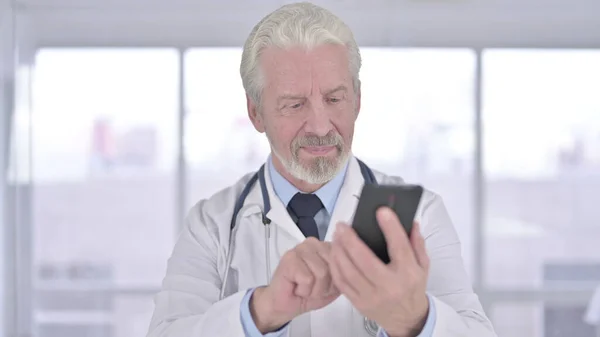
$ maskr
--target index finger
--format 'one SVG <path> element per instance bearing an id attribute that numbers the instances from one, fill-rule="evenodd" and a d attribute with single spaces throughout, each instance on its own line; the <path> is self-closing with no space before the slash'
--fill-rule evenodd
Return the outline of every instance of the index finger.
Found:
<path id="1" fill-rule="evenodd" d="M 281 272 L 281 276 L 294 286 L 294 295 L 304 298 L 310 296 L 315 280 L 315 278 L 310 269 L 299 255 L 297 249 L 292 249 L 284 254 L 275 272 L 274 279 L 276 278 L 278 273 Z"/>
<path id="2" fill-rule="evenodd" d="M 313 251 L 325 261 L 328 263 L 331 250 L 331 242 L 324 241 L 320 241 L 317 239 L 311 238 L 307 238 L 309 239 L 305 240 L 304 244 L 309 245 Z"/>
<path id="3" fill-rule="evenodd" d="M 326 246 L 320 245 L 320 242 L 317 242 L 313 245 L 307 245 L 303 247 L 299 247 L 299 256 L 309 268 L 314 277 L 314 282 L 312 291 L 309 297 L 324 297 L 325 294 L 330 294 L 333 289 L 329 270 L 328 257 L 321 251 L 328 248 Z"/>
<path id="4" fill-rule="evenodd" d="M 403 260 L 410 263 L 417 263 L 416 257 L 407 234 L 395 213 L 389 207 L 382 207 L 378 209 L 376 214 L 379 225 L 385 237 L 388 253 L 390 260 Z"/>

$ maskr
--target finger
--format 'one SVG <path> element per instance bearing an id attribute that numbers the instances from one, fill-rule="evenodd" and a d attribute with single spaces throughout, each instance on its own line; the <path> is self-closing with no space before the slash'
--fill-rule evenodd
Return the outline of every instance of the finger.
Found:
<path id="1" fill-rule="evenodd" d="M 330 266 L 331 251 L 332 243 L 330 242 L 321 242 L 321 245 L 319 245 L 319 250 L 318 248 L 317 253 L 326 264 L 328 269 L 330 279 L 330 283 L 329 288 L 327 292 L 327 294 L 339 294 L 339 291 L 335 285 L 332 278 Z"/>
<path id="2" fill-rule="evenodd" d="M 296 265 L 297 270 L 294 276 L 294 282 L 296 286 L 294 290 L 294 294 L 299 297 L 304 298 L 309 298 L 311 295 L 314 283 L 314 276 L 310 272 L 308 266 L 304 262 L 300 260 Z"/>
<path id="3" fill-rule="evenodd" d="M 429 258 L 426 251 L 426 247 L 424 238 L 421 233 L 420 226 L 419 222 L 414 222 L 410 238 L 411 244 L 415 253 L 418 264 L 425 270 L 429 270 Z"/>
<path id="4" fill-rule="evenodd" d="M 314 283 L 309 297 L 318 297 L 318 298 L 326 296 L 330 291 L 332 282 L 327 262 L 317 253 L 318 247 L 304 246 L 299 252 L 300 257 L 308 267 L 314 278 Z"/>
<path id="5" fill-rule="evenodd" d="M 314 277 L 309 268 L 305 263 L 298 255 L 295 250 L 285 255 L 285 260 L 281 262 L 286 265 L 287 273 L 291 282 L 295 284 L 294 293 L 297 297 L 307 298 L 310 296 L 314 282 Z"/>
<path id="6" fill-rule="evenodd" d="M 337 266 L 340 273 L 347 284 L 360 296 L 368 295 L 374 291 L 375 287 L 354 264 L 349 257 L 347 252 L 344 248 L 343 243 L 338 240 L 334 239 L 332 250 L 332 256 L 331 256 L 333 263 Z"/>
<path id="7" fill-rule="evenodd" d="M 389 207 L 382 207 L 377 210 L 377 217 L 378 223 L 385 237 L 388 253 L 391 261 L 402 261 L 402 263 L 410 263 L 417 264 L 416 257 L 408 237 L 396 214 Z"/>
<path id="8" fill-rule="evenodd" d="M 348 281 L 342 273 L 339 265 L 334 259 L 334 249 L 332 249 L 332 253 L 330 257 L 329 264 L 333 282 L 336 288 L 349 299 L 351 303 L 355 303 L 359 300 L 359 296 L 357 291 L 348 283 Z"/>
<path id="9" fill-rule="evenodd" d="M 373 252 L 358 236 L 356 232 L 349 226 L 343 223 L 337 223 L 336 230 L 334 237 L 334 241 L 340 243 L 345 253 L 358 271 L 374 286 L 379 283 L 382 278 L 386 276 L 387 268 L 385 265 Z"/>

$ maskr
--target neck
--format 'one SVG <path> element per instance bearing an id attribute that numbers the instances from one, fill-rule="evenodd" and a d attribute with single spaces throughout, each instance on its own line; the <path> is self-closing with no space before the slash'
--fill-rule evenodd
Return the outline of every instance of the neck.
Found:
<path id="1" fill-rule="evenodd" d="M 274 154 L 272 157 L 273 165 L 277 172 L 283 176 L 287 180 L 295 187 L 300 191 L 306 193 L 312 193 L 316 191 L 325 184 L 311 184 L 305 181 L 296 178 L 290 174 L 279 160 Z"/>

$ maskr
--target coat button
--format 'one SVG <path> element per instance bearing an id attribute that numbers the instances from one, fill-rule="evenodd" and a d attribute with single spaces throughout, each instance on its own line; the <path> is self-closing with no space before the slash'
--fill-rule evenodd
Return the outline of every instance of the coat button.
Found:
<path id="1" fill-rule="evenodd" d="M 365 317 L 364 320 L 364 326 L 366 331 L 372 336 L 376 336 L 379 328 L 378 324 L 376 322 Z"/>

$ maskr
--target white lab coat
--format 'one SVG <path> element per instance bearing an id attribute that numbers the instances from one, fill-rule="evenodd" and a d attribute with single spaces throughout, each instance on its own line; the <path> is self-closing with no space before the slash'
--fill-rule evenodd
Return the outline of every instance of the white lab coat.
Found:
<path id="1" fill-rule="evenodd" d="M 225 272 L 226 260 L 229 248 L 230 224 L 235 202 L 252 174 L 248 174 L 235 184 L 196 204 L 191 210 L 169 261 L 162 288 L 155 298 L 155 309 L 149 329 L 148 337 L 245 337 L 240 318 L 240 304 L 247 289 L 267 284 L 265 241 L 265 227 L 261 221 L 262 199 L 260 185 L 256 183 L 245 201 L 246 206 L 240 214 L 234 237 L 233 255 L 227 285 L 229 296 L 219 302 L 219 294 Z M 430 260 L 430 268 L 427 290 L 435 303 L 437 314 L 433 337 L 489 337 L 496 336 L 469 281 L 461 256 L 461 249 L 458 237 L 440 197 L 426 189 L 415 219 L 420 222 Z M 313 336 L 369 337 L 364 327 L 364 318 L 343 295 L 324 308 L 299 316 L 291 322 L 288 332 L 289 337 Z M 304 236 L 289 216 L 284 205 L 275 195 L 267 169 L 265 175 L 272 209 L 266 215 L 272 220 L 270 245 L 271 267 L 273 273 L 282 254 L 304 240 Z M 364 181 L 357 161 L 352 157 L 325 239 L 331 240 L 337 222 L 342 221 L 350 223 Z M 374 172 L 378 182 L 382 184 L 402 184 L 402 179 Z"/>

